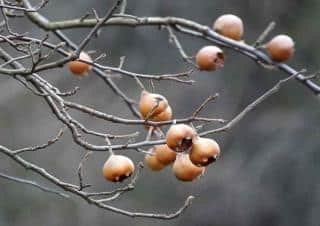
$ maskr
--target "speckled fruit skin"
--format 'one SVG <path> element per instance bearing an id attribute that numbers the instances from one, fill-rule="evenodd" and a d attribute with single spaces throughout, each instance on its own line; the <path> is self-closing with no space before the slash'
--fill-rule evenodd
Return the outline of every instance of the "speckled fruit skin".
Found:
<path id="1" fill-rule="evenodd" d="M 68 63 L 68 66 L 71 72 L 76 75 L 79 76 L 83 76 L 87 75 L 87 72 L 92 69 L 91 65 L 75 60 L 77 61 L 72 61 Z M 79 58 L 87 61 L 92 62 L 92 60 L 90 56 L 86 53 L 85 52 L 81 52 Z"/>
<path id="2" fill-rule="evenodd" d="M 166 98 L 160 94 L 150 93 L 144 90 L 145 91 L 142 91 L 139 104 L 139 110 L 143 118 L 145 118 L 151 114 L 150 116 L 153 117 L 165 111 L 168 106 L 168 102 Z"/>
<path id="3" fill-rule="evenodd" d="M 224 54 L 222 50 L 219 47 L 215 46 L 206 46 L 202 48 L 201 48 L 196 55 L 196 63 L 199 69 L 199 70 L 210 71 L 215 70 L 224 66 Z"/>
<path id="4" fill-rule="evenodd" d="M 131 159 L 125 156 L 121 155 L 116 155 L 112 154 L 107 160 L 104 165 L 102 171 L 104 177 L 108 180 L 114 182 L 120 182 L 127 178 L 131 176 L 135 169 L 135 167 Z"/>
<path id="5" fill-rule="evenodd" d="M 160 163 L 164 165 L 168 165 L 175 161 L 176 157 L 176 152 L 175 152 L 171 149 L 165 144 L 161 145 L 156 145 L 154 148 L 154 152 L 155 156 Z"/>
<path id="6" fill-rule="evenodd" d="M 189 158 L 189 155 L 187 154 L 183 154 L 183 153 L 178 155 L 173 165 L 172 170 L 175 176 L 178 180 L 185 181 L 192 181 L 198 177 L 200 175 L 204 173 L 205 168 L 203 167 L 199 167 L 193 164 Z"/>
<path id="7" fill-rule="evenodd" d="M 214 30 L 218 33 L 224 36 L 237 41 L 241 40 L 244 32 L 244 28 L 242 20 L 238 16 L 230 14 L 226 14 L 221 16 L 216 19 L 213 25 L 213 30 Z"/>
<path id="8" fill-rule="evenodd" d="M 216 160 L 220 154 L 220 148 L 217 142 L 212 139 L 199 137 L 194 140 L 189 156 L 192 163 L 198 166 L 206 166 L 210 164 Z"/>
<path id="9" fill-rule="evenodd" d="M 266 44 L 266 49 L 272 60 L 279 62 L 282 62 L 287 60 L 293 56 L 295 49 L 294 45 L 295 46 L 294 42 L 291 37 L 290 37 L 287 35 L 278 35 L 276 36 Z"/>
<path id="10" fill-rule="evenodd" d="M 176 152 L 182 152 L 186 151 L 191 147 L 192 143 L 192 139 L 195 137 L 196 133 L 190 126 L 183 124 L 175 124 L 177 125 L 172 125 L 167 132 L 166 137 L 166 144 L 167 144 L 169 148 Z"/>

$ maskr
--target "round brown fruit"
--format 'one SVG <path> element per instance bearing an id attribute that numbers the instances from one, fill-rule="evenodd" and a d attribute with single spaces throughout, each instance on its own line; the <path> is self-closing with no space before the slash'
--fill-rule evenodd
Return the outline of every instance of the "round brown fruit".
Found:
<path id="1" fill-rule="evenodd" d="M 196 55 L 196 62 L 200 70 L 210 71 L 215 70 L 224 66 L 224 54 L 222 50 L 218 47 L 216 46 L 206 46 L 202 48 L 201 48 Z"/>
<path id="2" fill-rule="evenodd" d="M 168 121 L 172 119 L 172 110 L 170 106 L 168 104 L 168 107 L 161 113 L 152 117 L 149 117 L 151 118 L 147 120 L 149 121 L 156 122 Z M 147 129 L 148 129 L 151 127 L 147 125 L 143 126 Z"/>
<path id="3" fill-rule="evenodd" d="M 244 27 L 243 29 L 243 24 L 242 20 L 238 16 L 230 14 L 226 14 L 221 16 L 216 19 L 213 25 L 213 30 L 222 35 L 231 39 L 236 40 L 241 40 L 243 35 Z"/>
<path id="4" fill-rule="evenodd" d="M 276 36 L 266 44 L 266 49 L 272 60 L 279 62 L 282 62 L 287 60 L 291 57 L 293 56 L 295 50 L 294 46 L 295 46 L 294 42 L 291 37 L 290 37 L 287 35 L 278 35 Z"/>
<path id="5" fill-rule="evenodd" d="M 173 172 L 177 179 L 181 180 L 182 181 L 191 181 L 195 179 L 200 175 L 204 173 L 205 168 L 203 167 L 199 167 L 193 164 L 189 158 L 189 155 L 187 154 L 179 154 L 176 159 L 174 163 L 172 168 Z"/>
<path id="6" fill-rule="evenodd" d="M 169 104 L 168 107 L 162 112 L 161 113 L 150 118 L 149 121 L 160 122 L 164 121 L 168 121 L 172 119 L 172 114 L 173 116 L 172 109 Z"/>
<path id="7" fill-rule="evenodd" d="M 192 163 L 198 166 L 206 166 L 210 164 L 216 160 L 220 153 L 220 148 L 217 142 L 212 139 L 197 137 L 199 138 L 194 139 L 191 150 L 189 154 L 190 159 Z"/>
<path id="8" fill-rule="evenodd" d="M 175 152 L 171 149 L 165 144 L 161 145 L 156 145 L 154 148 L 154 153 L 156 158 L 160 163 L 164 165 L 168 165 L 175 161 L 176 157 L 176 152 Z"/>
<path id="9" fill-rule="evenodd" d="M 167 144 L 169 148 L 176 152 L 183 152 L 189 150 L 192 145 L 192 141 L 196 134 L 196 133 L 193 128 L 187 125 L 183 124 L 175 124 L 177 125 L 172 125 L 167 132 L 166 137 L 166 144 Z"/>
<path id="10" fill-rule="evenodd" d="M 162 170 L 165 166 L 164 164 L 160 163 L 156 157 L 156 155 L 154 149 L 155 148 L 151 148 L 150 150 L 151 154 L 146 154 L 144 160 L 144 161 L 149 168 L 154 171 L 158 171 Z"/>
<path id="11" fill-rule="evenodd" d="M 125 156 L 112 154 L 107 160 L 104 165 L 103 168 L 102 173 L 103 171 L 103 176 L 108 180 L 114 182 L 120 182 L 127 178 L 131 176 L 134 171 L 135 167 L 131 159 Z"/>
<path id="12" fill-rule="evenodd" d="M 72 73 L 78 76 L 85 76 L 89 70 L 91 70 L 92 66 L 88 64 L 77 60 L 76 60 L 68 63 L 69 68 Z M 81 52 L 79 58 L 79 59 L 84 60 L 90 62 L 92 62 L 92 60 L 90 56 L 86 53 L 85 52 Z"/>
<path id="13" fill-rule="evenodd" d="M 145 91 L 142 91 L 139 104 L 139 109 L 141 114 L 143 118 L 156 116 L 164 111 L 165 111 L 168 106 L 168 102 L 165 97 L 159 94 L 151 93 L 148 92 L 144 90 Z"/>

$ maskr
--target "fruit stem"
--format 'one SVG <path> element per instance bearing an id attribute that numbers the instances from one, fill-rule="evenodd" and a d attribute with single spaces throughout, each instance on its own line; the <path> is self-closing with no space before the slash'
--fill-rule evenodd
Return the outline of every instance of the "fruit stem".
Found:
<path id="1" fill-rule="evenodd" d="M 263 32 L 262 32 L 254 43 L 253 45 L 256 49 L 257 48 L 261 47 L 261 43 L 264 42 L 265 39 L 274 28 L 275 28 L 276 24 L 273 20 L 272 22 L 270 22 Z"/>
<path id="2" fill-rule="evenodd" d="M 111 147 L 111 145 L 112 145 L 110 140 L 108 136 L 107 137 L 106 135 L 105 140 L 107 143 L 109 147 L 108 149 L 109 153 L 110 156 L 114 155 L 114 153 Z"/>

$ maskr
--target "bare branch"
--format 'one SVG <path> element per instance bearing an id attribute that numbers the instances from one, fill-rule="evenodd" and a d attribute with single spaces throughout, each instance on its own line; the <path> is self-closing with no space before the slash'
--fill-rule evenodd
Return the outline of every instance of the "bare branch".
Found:
<path id="1" fill-rule="evenodd" d="M 212 95 L 211 95 L 198 107 L 192 115 L 194 117 L 195 117 L 205 108 L 208 103 L 216 99 L 219 95 L 217 92 L 216 94 Z"/>
<path id="2" fill-rule="evenodd" d="M 55 137 L 44 144 L 13 150 L 0 145 L 0 152 L 26 169 L 39 175 L 47 181 L 97 207 L 116 213 L 132 217 L 142 217 L 164 219 L 171 219 L 180 215 L 191 203 L 193 196 L 189 196 L 182 207 L 170 214 L 149 213 L 124 210 L 107 204 L 118 199 L 121 195 L 134 189 L 141 170 L 144 167 L 140 164 L 137 172 L 128 184 L 120 186 L 113 190 L 97 192 L 93 186 L 84 183 L 84 165 L 90 155 L 100 151 L 111 155 L 120 150 L 132 150 L 143 154 L 150 153 L 143 148 L 165 143 L 163 130 L 166 126 L 179 123 L 189 123 L 202 122 L 202 125 L 196 127 L 197 130 L 210 123 L 224 123 L 219 127 L 212 127 L 208 130 L 201 132 L 197 131 L 199 136 L 206 136 L 214 133 L 227 131 L 237 124 L 248 114 L 281 88 L 285 83 L 294 78 L 303 84 L 316 94 L 320 95 L 320 87 L 314 79 L 317 74 L 303 76 L 304 70 L 298 71 L 286 64 L 274 62 L 264 53 L 259 48 L 274 26 L 271 22 L 254 44 L 251 45 L 224 37 L 215 32 L 211 28 L 187 19 L 175 17 L 142 17 L 126 14 L 127 0 L 115 0 L 113 5 L 105 11 L 104 16 L 100 18 L 96 10 L 92 8 L 92 13 L 86 14 L 78 19 L 51 22 L 37 10 L 45 6 L 48 0 L 43 0 L 36 6 L 32 6 L 29 0 L 10 1 L 0 0 L 0 9 L 3 16 L 2 31 L 0 35 L 0 42 L 5 46 L 0 48 L 0 57 L 2 61 L 0 67 L 0 74 L 14 78 L 40 99 L 45 101 L 54 118 L 65 126 Z M 195 82 L 190 78 L 194 70 L 184 71 L 180 73 L 150 74 L 132 72 L 124 68 L 125 57 L 121 57 L 119 65 L 113 66 L 101 64 L 102 60 L 107 55 L 103 53 L 91 62 L 79 59 L 79 55 L 98 34 L 107 26 L 151 26 L 157 28 L 165 28 L 169 35 L 169 41 L 178 51 L 183 60 L 197 69 L 192 58 L 186 52 L 181 37 L 186 36 L 204 40 L 232 50 L 251 59 L 261 67 L 270 70 L 280 70 L 290 76 L 282 80 L 250 104 L 227 123 L 224 119 L 198 116 L 209 104 L 217 98 L 219 94 L 211 95 L 186 117 L 160 122 L 149 121 L 159 103 L 153 108 L 146 118 L 142 119 L 134 97 L 130 97 L 125 90 L 120 89 L 113 79 L 113 75 L 123 78 L 132 78 L 143 91 L 145 88 L 144 83 L 149 80 L 154 91 L 154 80 L 176 82 L 187 85 L 191 85 Z M 123 116 L 128 112 L 122 112 L 115 115 L 106 113 L 77 101 L 71 101 L 73 95 L 77 94 L 78 87 L 63 93 L 51 80 L 47 80 L 44 74 L 50 70 L 65 66 L 69 62 L 75 60 L 92 65 L 90 73 L 102 79 L 104 85 L 113 91 L 113 95 L 117 96 L 127 106 L 126 110 L 131 112 L 133 117 Z M 71 141 L 86 151 L 79 163 L 77 170 L 78 182 L 74 184 L 66 182 L 44 168 L 23 158 L 22 153 L 47 149 L 51 145 L 58 141 L 66 129 L 71 133 Z M 45 31 L 45 38 L 38 39 L 22 34 L 15 33 L 10 25 L 13 19 L 23 14 L 39 29 Z M 78 113 L 83 113 L 91 119 L 102 119 L 105 124 L 120 124 L 124 127 L 135 126 L 135 131 L 128 130 L 125 134 L 110 134 L 87 125 L 77 118 Z M 64 197 L 69 195 L 41 185 L 36 182 L 10 176 L 0 173 L 0 177 L 6 179 L 34 186 L 44 191 L 57 194 Z M 59 29 L 73 29 L 81 27 L 90 28 L 78 45 Z M 149 127 L 149 131 L 140 136 L 138 131 L 144 126 Z M 58 43 L 51 40 L 52 33 L 59 39 Z M 91 141 L 92 136 L 96 137 L 97 143 Z M 119 7 L 119 14 L 115 14 Z"/>
<path id="3" fill-rule="evenodd" d="M 197 68 L 199 67 L 191 60 L 192 58 L 193 57 L 189 57 L 185 52 L 179 40 L 175 34 L 170 26 L 166 26 L 167 29 L 169 33 L 169 40 L 171 40 L 178 50 L 184 61 L 188 63 L 194 67 Z"/>
<path id="4" fill-rule="evenodd" d="M 1 173 L 0 172 L 0 177 L 5 179 L 13 181 L 24 184 L 30 185 L 39 189 L 45 192 L 52 193 L 60 196 L 64 198 L 69 198 L 69 195 L 68 195 L 64 193 L 47 187 L 39 184 L 33 181 L 20 178 L 11 176 Z"/>
<path id="5" fill-rule="evenodd" d="M 89 156 L 90 155 L 94 152 L 91 151 L 88 151 L 83 157 L 80 162 L 78 167 L 78 171 L 77 175 L 78 173 L 79 183 L 79 191 L 83 190 L 83 189 L 91 186 L 92 185 L 87 185 L 83 184 L 83 175 L 82 177 L 83 173 L 82 170 L 84 162 L 88 160 Z"/>
<path id="6" fill-rule="evenodd" d="M 250 112 L 255 109 L 255 108 L 269 97 L 279 91 L 279 90 L 283 84 L 284 84 L 293 78 L 294 78 L 305 71 L 304 69 L 295 74 L 290 76 L 287 78 L 279 81 L 275 86 L 270 89 L 257 99 L 249 105 L 235 117 L 231 120 L 224 126 L 217 129 L 206 131 L 199 134 L 201 136 L 205 136 L 214 133 L 220 132 L 224 132 L 230 129 L 235 125 L 242 119 Z"/>
<path id="7" fill-rule="evenodd" d="M 79 56 L 80 53 L 89 42 L 91 38 L 95 35 L 98 30 L 112 15 L 120 5 L 121 4 L 123 0 L 116 0 L 112 7 L 111 7 L 103 18 L 99 20 L 98 18 L 96 24 L 88 34 L 79 45 L 76 51 L 75 50 L 75 55 L 78 56 Z"/>
<path id="8" fill-rule="evenodd" d="M 58 133 L 55 138 L 54 138 L 50 140 L 45 144 L 44 144 L 37 146 L 29 147 L 21 149 L 19 149 L 15 151 L 13 151 L 13 154 L 16 155 L 20 154 L 24 152 L 32 152 L 45 149 L 49 146 L 53 144 L 58 141 L 63 134 L 66 128 L 65 127 L 61 129 L 60 129 Z"/>
<path id="9" fill-rule="evenodd" d="M 200 37 L 226 47 L 228 47 L 250 58 L 258 63 L 261 62 L 267 65 L 273 65 L 278 69 L 290 75 L 294 75 L 297 71 L 288 65 L 282 63 L 274 65 L 273 61 L 262 52 L 251 46 L 244 43 L 231 40 L 220 35 L 215 32 L 208 27 L 183 18 L 171 17 L 135 17 L 135 19 L 120 16 L 111 18 L 102 25 L 107 26 L 115 25 L 122 26 L 129 26 L 133 27 L 140 26 L 173 26 L 177 30 L 185 34 L 197 37 Z M 78 27 L 91 27 L 96 25 L 96 21 L 92 19 L 87 19 L 82 21 L 76 20 L 59 21 L 55 22 L 41 21 L 43 23 L 39 23 L 41 16 L 36 13 L 28 13 L 30 19 L 39 24 L 44 29 L 48 30 L 67 29 Z M 320 94 L 320 86 L 309 80 L 305 80 L 303 75 L 300 75 L 295 78 L 316 94 Z"/>

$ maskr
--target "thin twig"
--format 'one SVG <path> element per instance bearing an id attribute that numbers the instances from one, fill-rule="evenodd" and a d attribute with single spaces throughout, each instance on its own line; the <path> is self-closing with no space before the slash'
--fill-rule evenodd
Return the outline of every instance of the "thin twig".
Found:
<path id="1" fill-rule="evenodd" d="M 126 9 L 127 5 L 127 0 L 123 0 L 123 1 L 120 8 L 119 12 L 120 16 L 121 14 L 125 14 Z"/>
<path id="2" fill-rule="evenodd" d="M 92 151 L 88 151 L 83 157 L 80 162 L 78 168 L 77 175 L 78 173 L 79 185 L 79 191 L 83 190 L 83 189 L 91 186 L 92 185 L 84 184 L 83 183 L 83 171 L 82 169 L 85 161 L 87 161 L 89 157 L 89 155 L 93 153 Z"/>
<path id="3" fill-rule="evenodd" d="M 11 176 L 1 173 L 0 172 L 0 177 L 5 179 L 13 181 L 24 184 L 30 185 L 39 189 L 45 192 L 56 194 L 64 198 L 69 198 L 69 195 L 68 195 L 64 193 L 53 189 L 39 184 L 33 181 L 20 178 Z"/>
<path id="4" fill-rule="evenodd" d="M 235 117 L 231 120 L 224 126 L 216 129 L 206 131 L 199 134 L 201 136 L 205 136 L 214 133 L 220 132 L 224 132 L 230 129 L 235 125 L 242 119 L 250 112 L 255 109 L 255 108 L 269 97 L 277 92 L 278 92 L 282 85 L 299 75 L 301 73 L 305 72 L 305 69 L 298 71 L 297 73 L 286 78 L 281 80 L 274 86 L 253 102 L 250 104 L 242 111 Z"/>
<path id="5" fill-rule="evenodd" d="M 263 43 L 266 38 L 274 28 L 275 28 L 276 24 L 273 20 L 272 22 L 270 22 L 266 28 L 260 35 L 256 41 L 254 42 L 253 46 L 257 48 Z"/>
<path id="6" fill-rule="evenodd" d="M 166 26 L 167 29 L 169 33 L 169 40 L 171 40 L 179 52 L 182 57 L 183 60 L 191 65 L 196 68 L 198 68 L 198 66 L 191 60 L 192 58 L 187 55 L 184 50 L 179 40 L 175 34 L 170 26 Z"/>
<path id="7" fill-rule="evenodd" d="M 49 146 L 53 144 L 58 141 L 63 134 L 66 129 L 65 127 L 64 127 L 60 129 L 58 133 L 54 138 L 50 140 L 45 144 L 40 145 L 36 146 L 29 147 L 21 149 L 20 149 L 13 151 L 13 154 L 16 155 L 20 154 L 24 152 L 32 152 L 45 149 Z"/>
<path id="8" fill-rule="evenodd" d="M 192 115 L 194 117 L 195 117 L 206 107 L 208 103 L 215 100 L 219 95 L 217 92 L 216 94 L 212 95 L 211 95 L 207 98 L 206 99 L 194 112 Z"/>

